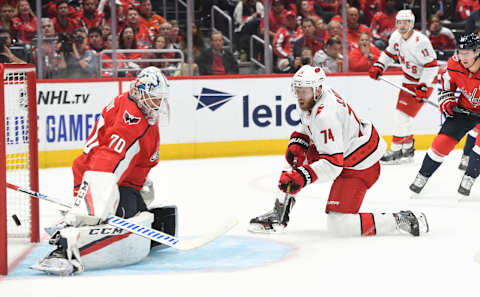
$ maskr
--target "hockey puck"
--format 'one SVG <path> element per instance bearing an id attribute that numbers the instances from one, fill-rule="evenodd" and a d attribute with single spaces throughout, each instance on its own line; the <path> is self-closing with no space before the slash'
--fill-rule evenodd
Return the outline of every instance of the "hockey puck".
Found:
<path id="1" fill-rule="evenodd" d="M 13 216 L 12 214 L 12 218 L 17 226 L 21 226 L 21 223 L 18 217 L 16 217 L 18 216 L 14 214 Z"/>

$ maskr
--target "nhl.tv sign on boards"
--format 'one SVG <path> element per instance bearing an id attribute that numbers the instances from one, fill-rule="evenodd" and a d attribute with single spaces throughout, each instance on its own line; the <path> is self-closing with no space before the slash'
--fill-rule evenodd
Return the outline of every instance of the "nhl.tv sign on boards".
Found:
<path id="1" fill-rule="evenodd" d="M 242 123 L 242 127 L 250 127 L 250 125 L 261 127 L 275 126 L 279 127 L 285 124 L 291 126 L 296 126 L 300 124 L 295 103 L 290 104 L 286 106 L 282 105 L 282 95 L 275 95 L 271 101 L 274 106 L 263 104 L 255 104 L 255 100 L 250 100 L 250 95 L 243 95 L 243 96 L 232 94 L 228 92 L 203 87 L 198 95 L 193 95 L 197 102 L 196 106 L 196 110 L 208 109 L 213 112 L 219 109 L 224 105 L 233 100 L 238 100 L 241 96 L 242 100 L 242 114 L 243 112 Z"/>

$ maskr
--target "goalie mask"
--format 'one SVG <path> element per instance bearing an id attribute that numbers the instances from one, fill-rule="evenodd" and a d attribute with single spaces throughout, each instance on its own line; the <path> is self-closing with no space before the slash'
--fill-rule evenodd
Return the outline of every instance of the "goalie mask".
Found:
<path id="1" fill-rule="evenodd" d="M 169 86 L 167 80 L 159 68 L 151 66 L 142 70 L 138 75 L 135 81 L 131 82 L 129 94 L 134 101 L 145 116 L 150 125 L 154 125 L 158 120 L 160 126 L 165 126 L 169 124 L 170 114 L 170 109 L 168 99 L 169 91 L 168 93 Z"/>
<path id="2" fill-rule="evenodd" d="M 405 32 L 401 32 L 399 29 L 399 33 L 404 34 L 408 32 L 413 29 L 415 21 L 415 17 L 412 11 L 410 10 L 399 10 L 396 16 L 396 26 L 398 26 L 398 23 L 400 21 L 410 21 L 410 24 L 408 30 Z M 398 27 L 397 28 L 398 31 Z"/>
<path id="3" fill-rule="evenodd" d="M 325 72 L 321 68 L 308 65 L 304 65 L 296 72 L 292 80 L 291 87 L 292 92 L 295 98 L 298 98 L 300 94 L 298 93 L 300 90 L 296 88 L 311 88 L 312 93 L 315 98 L 314 99 L 316 102 L 320 97 L 315 97 L 317 90 L 322 86 L 326 79 Z"/>

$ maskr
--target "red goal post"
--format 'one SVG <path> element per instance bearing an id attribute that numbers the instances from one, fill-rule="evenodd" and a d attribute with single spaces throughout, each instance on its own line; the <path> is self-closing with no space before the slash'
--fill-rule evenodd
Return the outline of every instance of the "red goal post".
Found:
<path id="1" fill-rule="evenodd" d="M 6 181 L 37 191 L 39 190 L 38 165 L 37 109 L 36 90 L 36 79 L 35 66 L 31 64 L 0 64 L 0 76 L 4 79 L 0 79 L 0 203 L 0 275 L 6 275 L 8 271 L 8 241 L 13 237 L 22 237 L 31 242 L 39 242 L 39 207 L 38 200 L 31 197 L 29 199 L 6 188 Z M 20 220 L 19 226 L 12 217 L 14 215 Z"/>

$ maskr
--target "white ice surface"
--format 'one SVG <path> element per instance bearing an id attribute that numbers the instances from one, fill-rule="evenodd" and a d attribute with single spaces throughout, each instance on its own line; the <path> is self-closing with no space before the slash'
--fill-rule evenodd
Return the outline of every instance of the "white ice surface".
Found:
<path id="1" fill-rule="evenodd" d="M 203 233 L 224 217 L 235 216 L 241 221 L 228 235 L 271 240 L 287 244 L 295 250 L 286 259 L 266 265 L 251 268 L 225 271 L 197 271 L 125 276 L 121 275 L 66 277 L 0 279 L 0 296 L 135 296 L 329 296 L 480 296 L 480 265 L 474 261 L 474 254 L 480 250 L 480 184 L 475 184 L 469 201 L 458 202 L 457 190 L 462 174 L 457 168 L 461 152 L 454 151 L 427 184 L 422 198 L 415 200 L 409 198 L 408 187 L 419 170 L 425 151 L 417 151 L 415 164 L 396 166 L 382 166 L 381 178 L 367 194 L 361 210 L 365 212 L 390 212 L 408 209 L 426 212 L 432 230 L 428 236 L 417 238 L 404 235 L 362 238 L 335 238 L 326 233 L 326 216 L 324 210 L 330 184 L 313 184 L 299 194 L 287 231 L 278 235 L 254 235 L 246 231 L 249 219 L 270 210 L 273 204 L 273 195 L 282 165 L 282 156 L 227 158 L 161 162 L 150 174 L 156 189 L 157 202 L 177 205 L 180 213 L 180 236 L 188 236 Z M 70 168 L 40 170 L 41 191 L 47 195 L 68 197 L 71 193 L 72 180 Z M 41 223 L 44 227 L 59 218 L 56 208 L 47 202 L 41 202 Z"/>

